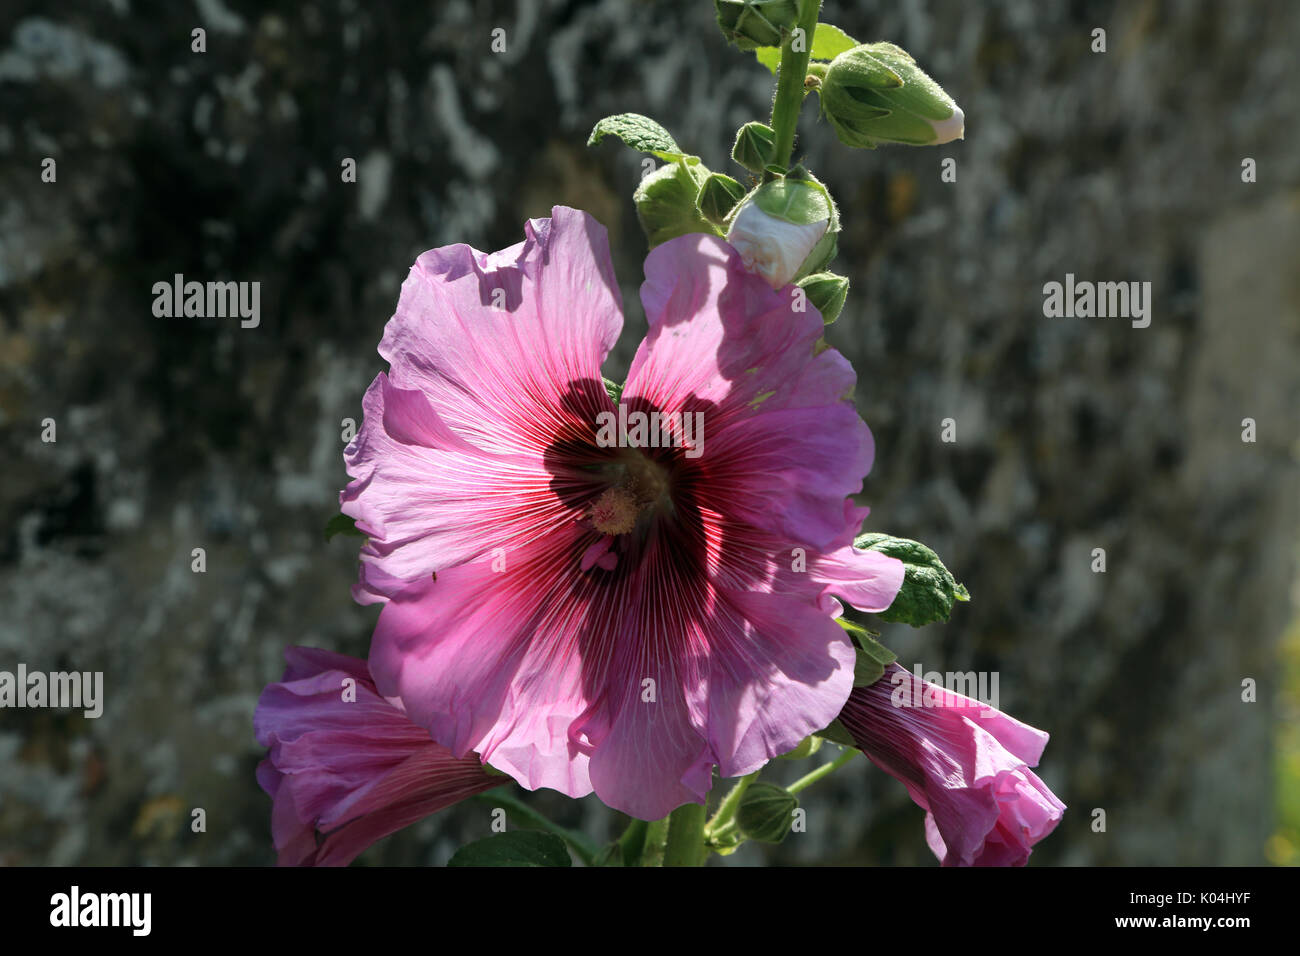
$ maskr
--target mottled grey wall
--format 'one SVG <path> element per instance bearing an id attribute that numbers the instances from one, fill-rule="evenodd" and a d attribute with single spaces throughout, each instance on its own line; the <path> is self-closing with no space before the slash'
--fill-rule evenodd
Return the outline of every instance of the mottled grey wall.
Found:
<path id="1" fill-rule="evenodd" d="M 0 13 L 0 441 L 10 457 L 0 480 L 0 668 L 104 670 L 107 707 L 97 722 L 58 711 L 0 711 L 0 863 L 267 863 L 269 802 L 254 784 L 250 714 L 286 643 L 309 643 L 363 655 L 376 611 L 350 602 L 356 541 L 320 538 L 344 478 L 339 429 L 382 364 L 374 350 L 406 270 L 420 250 L 455 241 L 496 249 L 520 239 L 523 221 L 561 203 L 585 207 L 609 227 L 629 317 L 615 362 L 625 368 L 645 323 L 636 296 L 644 245 L 630 207 L 640 158 L 611 144 L 587 151 L 586 132 L 607 112 L 650 113 L 714 168 L 739 174 L 726 157 L 735 126 L 766 113 L 771 77 L 715 34 L 708 0 L 409 4 L 202 2 L 147 5 L 132 1 L 13 2 Z M 886 631 L 904 662 L 936 670 L 998 670 L 1002 708 L 1053 733 L 1040 773 L 1072 809 L 1036 863 L 1259 863 L 1270 826 L 1273 647 L 1290 614 L 1297 534 L 1297 369 L 1300 365 L 1300 147 L 1296 103 L 1300 5 L 1275 2 L 828 2 L 823 16 L 864 40 L 891 39 L 908 48 L 966 110 L 966 141 L 935 149 L 844 150 L 808 104 L 799 151 L 839 198 L 845 226 L 837 268 L 854 282 L 850 303 L 828 338 L 856 363 L 860 409 L 877 436 L 878 460 L 865 488 L 874 528 L 929 541 L 975 596 L 946 626 Z M 809 796 L 809 829 L 769 855 L 748 847 L 730 860 L 933 862 L 901 786 L 859 762 Z M 261 281 L 262 324 L 153 317 L 151 285 L 180 271 L 190 278 Z M 1152 323 L 1043 317 L 1041 288 L 1065 277 L 1152 282 Z M 369 862 L 444 862 L 458 839 L 485 829 L 484 808 L 458 808 L 370 851 Z M 594 829 L 604 817 L 543 797 L 541 802 Z M 358 160 L 359 183 L 340 183 L 341 158 Z M 190 52 L 192 27 L 206 27 L 208 53 Z M 1241 703 L 1242 678 L 1259 681 L 1259 702 Z M 1108 52 L 1090 52 L 1091 29 L 1108 29 Z M 207 833 L 189 832 L 192 807 L 207 810 Z M 507 29 L 507 53 L 488 52 L 495 26 Z M 957 183 L 941 183 L 939 161 L 957 159 Z M 193 547 L 207 549 L 207 574 L 190 572 Z M 1242 158 L 1258 161 L 1258 183 L 1241 183 Z M 1257 420 L 1258 442 L 1241 443 L 1242 418 Z M 941 419 L 956 419 L 957 443 L 940 442 Z M 57 183 L 39 181 L 45 156 L 57 159 Z M 1090 572 L 1094 547 L 1107 549 L 1107 573 Z M 1107 833 L 1091 832 L 1092 808 L 1107 810 Z M 57 420 L 57 443 L 39 440 L 45 417 Z"/>

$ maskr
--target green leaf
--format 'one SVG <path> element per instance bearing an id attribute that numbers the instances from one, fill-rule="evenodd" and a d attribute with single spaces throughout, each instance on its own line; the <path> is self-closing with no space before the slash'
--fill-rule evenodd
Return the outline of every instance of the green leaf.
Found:
<path id="1" fill-rule="evenodd" d="M 781 51 L 779 46 L 769 46 L 767 47 L 761 47 L 754 50 L 755 55 L 760 64 L 768 68 L 773 75 L 777 74 L 781 56 Z"/>
<path id="2" fill-rule="evenodd" d="M 746 838 L 768 843 L 780 843 L 789 832 L 793 822 L 793 811 L 799 807 L 798 798 L 781 787 L 759 782 L 752 784 L 745 792 L 735 816 L 737 829 Z"/>
<path id="3" fill-rule="evenodd" d="M 324 528 L 325 541 L 329 541 L 335 536 L 341 534 L 348 536 L 365 537 L 365 533 L 356 528 L 354 518 L 343 514 L 338 514 L 331 518 Z"/>
<path id="4" fill-rule="evenodd" d="M 451 867 L 566 867 L 573 865 L 563 840 L 552 834 L 534 830 L 515 830 L 491 836 L 463 846 L 456 852 L 447 865 Z"/>
<path id="5" fill-rule="evenodd" d="M 887 666 L 896 660 L 896 654 L 878 642 L 872 632 L 853 622 L 839 617 L 836 621 L 848 632 L 853 640 L 857 654 L 854 672 L 854 687 L 868 686 L 881 678 Z"/>
<path id="6" fill-rule="evenodd" d="M 830 60 L 842 53 L 861 44 L 839 28 L 827 23 L 819 23 L 815 29 L 810 54 L 811 60 Z M 780 46 L 760 47 L 754 51 L 757 59 L 775 75 L 778 71 L 781 55 Z"/>
<path id="7" fill-rule="evenodd" d="M 608 378 L 602 377 L 602 380 L 608 395 L 615 406 L 619 404 L 621 399 L 621 395 L 624 385 L 616 382 Z"/>
<path id="8" fill-rule="evenodd" d="M 832 60 L 841 53 L 860 45 L 858 41 L 836 26 L 826 23 L 819 23 L 815 31 L 810 56 L 814 60 Z"/>
<path id="9" fill-rule="evenodd" d="M 667 162 L 684 162 L 688 164 L 699 163 L 698 158 L 684 153 L 667 130 L 650 118 L 634 113 L 625 113 L 606 117 L 596 123 L 587 142 L 588 147 L 598 145 L 607 135 L 613 135 L 628 146 L 639 151 L 651 154 Z"/>
<path id="10" fill-rule="evenodd" d="M 901 589 L 891 606 L 879 616 L 885 621 L 905 623 L 915 627 L 949 619 L 954 603 L 969 601 L 970 595 L 966 588 L 957 582 L 933 550 L 918 542 L 877 533 L 861 534 L 855 541 L 855 547 L 873 550 L 897 558 L 903 562 L 905 575 Z"/>
<path id="11" fill-rule="evenodd" d="M 827 727 L 817 732 L 816 736 L 830 742 L 849 747 L 857 747 L 857 742 L 837 718 Z"/>

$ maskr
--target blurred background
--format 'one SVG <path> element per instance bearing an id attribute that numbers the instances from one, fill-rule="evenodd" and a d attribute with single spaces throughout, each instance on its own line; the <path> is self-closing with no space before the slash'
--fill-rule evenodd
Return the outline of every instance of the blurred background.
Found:
<path id="1" fill-rule="evenodd" d="M 772 76 L 719 36 L 709 0 L 408 3 L 84 0 L 7 0 L 0 15 L 0 443 L 12 459 L 0 476 L 0 669 L 104 671 L 105 712 L 98 721 L 64 710 L 0 710 L 0 864 L 270 864 L 269 800 L 256 786 L 251 716 L 261 687 L 280 676 L 284 646 L 304 643 L 364 656 L 377 611 L 351 602 L 357 539 L 322 537 L 344 481 L 341 432 L 382 363 L 375 350 L 407 270 L 421 250 L 459 241 L 492 251 L 521 240 L 524 221 L 562 203 L 585 208 L 609 228 L 628 319 L 607 374 L 620 379 L 646 326 L 637 293 L 646 246 L 631 207 L 641 157 L 612 143 L 585 148 L 594 121 L 625 110 L 652 115 L 712 168 L 741 177 L 728 155 L 737 125 L 767 116 Z M 1296 125 L 1300 5 L 1289 2 L 827 1 L 822 16 L 862 40 L 901 43 L 966 110 L 966 140 L 934 149 L 846 150 L 807 103 L 797 151 L 839 200 L 845 227 L 835 268 L 853 280 L 849 304 L 827 338 L 857 366 L 859 408 L 876 435 L 877 461 L 864 489 L 872 529 L 924 540 L 974 595 L 945 625 L 888 627 L 884 637 L 910 669 L 998 672 L 1001 708 L 1053 735 L 1038 773 L 1071 808 L 1030 864 L 1293 864 L 1300 856 L 1300 630 L 1295 622 L 1300 511 L 1300 126 Z M 729 864 L 933 863 L 919 812 L 897 782 L 860 760 L 805 793 L 809 832 L 728 857 Z M 1086 280 L 1152 282 L 1152 323 L 1043 317 L 1042 286 L 1069 273 Z M 261 282 L 261 323 L 154 317 L 152 285 L 173 277 Z M 487 834 L 488 808 L 471 804 L 434 817 L 371 849 L 361 863 L 442 864 L 461 842 Z M 533 803 L 602 837 L 612 813 L 542 792 Z M 191 572 L 193 548 L 206 549 L 206 574 Z M 956 183 L 940 180 L 943 158 L 956 158 Z M 942 419 L 956 420 L 957 442 L 940 441 Z M 208 830 L 191 833 L 191 810 L 202 807 Z M 191 52 L 193 28 L 206 30 L 206 53 Z M 341 182 L 343 159 L 356 160 L 357 182 Z M 505 29 L 506 52 L 490 52 L 493 29 Z M 41 182 L 44 158 L 57 161 L 57 181 Z M 1092 53 L 1093 29 L 1106 30 L 1106 53 Z M 1106 549 L 1106 573 L 1092 571 L 1094 548 Z M 57 442 L 41 441 L 45 418 L 56 420 Z M 1256 421 L 1256 442 L 1242 442 L 1243 418 Z M 1243 159 L 1255 160 L 1257 182 L 1242 182 Z"/>

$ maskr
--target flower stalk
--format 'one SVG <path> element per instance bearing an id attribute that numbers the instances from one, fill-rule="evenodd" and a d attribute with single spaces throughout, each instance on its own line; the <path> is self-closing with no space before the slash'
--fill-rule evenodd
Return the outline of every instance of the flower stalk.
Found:
<path id="1" fill-rule="evenodd" d="M 732 822 L 743 797 L 750 785 L 757 780 L 761 770 L 740 778 L 719 806 L 713 817 L 706 826 L 705 831 L 706 840 L 714 843 L 714 837 L 724 831 Z"/>
<path id="2" fill-rule="evenodd" d="M 859 751 L 847 747 L 842 754 L 833 760 L 823 764 L 802 777 L 798 780 L 786 787 L 787 793 L 796 794 L 834 772 L 852 760 Z"/>
<path id="3" fill-rule="evenodd" d="M 703 866 L 707 857 L 707 849 L 704 843 L 704 831 L 707 809 L 701 804 L 689 803 L 676 808 L 669 816 L 667 842 L 665 848 L 663 866 Z"/>
<path id="4" fill-rule="evenodd" d="M 781 47 L 781 58 L 776 92 L 773 105 L 771 126 L 775 133 L 772 163 L 785 168 L 789 167 L 793 151 L 797 122 L 806 91 L 805 82 L 811 54 L 812 41 L 820 11 L 821 0 L 799 0 L 799 12 L 796 29 L 801 32 L 792 31 L 784 37 Z M 794 50 L 796 36 L 801 38 L 801 51 Z"/>

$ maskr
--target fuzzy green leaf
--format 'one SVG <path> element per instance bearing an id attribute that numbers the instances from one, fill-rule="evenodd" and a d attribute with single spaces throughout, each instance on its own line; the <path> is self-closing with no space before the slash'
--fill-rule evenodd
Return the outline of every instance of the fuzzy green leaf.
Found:
<path id="1" fill-rule="evenodd" d="M 860 535 L 855 541 L 855 547 L 874 550 L 899 559 L 904 563 L 905 577 L 899 593 L 889 608 L 879 615 L 885 621 L 905 623 L 917 627 L 949 619 L 954 603 L 970 601 L 970 594 L 964 586 L 957 582 L 933 550 L 918 542 L 877 533 Z"/>
<path id="2" fill-rule="evenodd" d="M 449 867 L 571 867 L 572 862 L 563 840 L 552 834 L 534 830 L 516 830 L 494 835 L 468 844 L 458 849 L 449 862 Z"/>
<path id="3" fill-rule="evenodd" d="M 669 132 L 652 119 L 637 113 L 625 113 L 606 117 L 596 123 L 587 142 L 588 147 L 598 145 L 608 135 L 614 136 L 633 149 L 653 155 L 667 162 L 698 163 L 698 157 L 685 155 Z"/>

